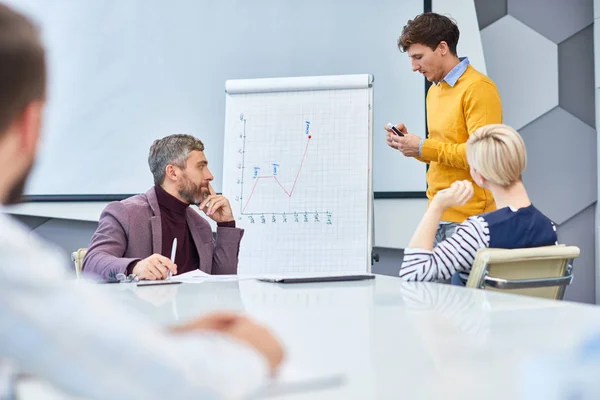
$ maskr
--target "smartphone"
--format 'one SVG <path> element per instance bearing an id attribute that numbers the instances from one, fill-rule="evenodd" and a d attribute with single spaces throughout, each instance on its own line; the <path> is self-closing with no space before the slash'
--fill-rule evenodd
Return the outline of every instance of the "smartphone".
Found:
<path id="1" fill-rule="evenodd" d="M 387 126 L 390 129 L 397 135 L 401 137 L 404 137 L 404 134 L 396 128 L 397 127 L 390 123 L 388 123 Z"/>

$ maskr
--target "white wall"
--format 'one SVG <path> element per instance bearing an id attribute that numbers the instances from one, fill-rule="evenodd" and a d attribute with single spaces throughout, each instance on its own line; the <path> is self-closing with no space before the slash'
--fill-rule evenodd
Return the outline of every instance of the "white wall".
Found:
<path id="1" fill-rule="evenodd" d="M 460 57 L 467 56 L 471 64 L 482 73 L 487 73 L 481 38 L 474 0 L 432 0 L 432 11 L 450 17 L 456 21 L 460 30 L 460 36 L 457 51 Z"/>
<path id="2" fill-rule="evenodd" d="M 375 247 L 405 248 L 427 206 L 427 199 L 390 199 L 388 200 L 374 200 L 374 243 Z M 67 203 L 53 202 L 45 203 L 26 203 L 7 207 L 6 211 L 10 214 L 42 217 L 78 221 L 98 221 L 102 210 L 109 203 L 103 202 L 71 202 Z M 213 226 L 215 230 L 214 224 L 209 220 Z"/>
<path id="3" fill-rule="evenodd" d="M 373 145 L 373 186 L 376 191 L 422 191 L 425 187 L 424 166 L 393 154 L 385 144 L 383 126 L 389 122 L 404 122 L 415 134 L 423 134 L 425 128 L 423 80 L 421 76 L 412 72 L 408 57 L 398 51 L 396 41 L 402 27 L 401 23 L 382 23 L 390 14 L 398 21 L 405 21 L 423 11 L 423 0 L 380 0 L 374 5 L 368 0 L 325 1 L 307 0 L 300 2 L 269 0 L 246 2 L 231 0 L 180 0 L 171 2 L 156 0 L 98 1 L 28 0 L 6 0 L 32 17 L 39 24 L 48 55 L 48 103 L 39 155 L 25 191 L 31 195 L 99 195 L 139 193 L 152 183 L 146 162 L 148 149 L 153 140 L 171 133 L 191 133 L 203 141 L 215 175 L 212 187 L 222 192 L 223 138 L 225 115 L 224 81 L 231 79 L 358 74 L 374 74 L 375 81 L 373 118 L 376 140 Z M 399 180 L 394 171 L 407 171 Z M 72 165 L 86 165 L 84 170 Z"/>
<path id="4" fill-rule="evenodd" d="M 427 206 L 427 199 L 379 199 L 374 201 L 374 243 L 375 247 L 403 248 L 407 245 Z M 473 0 L 433 0 L 432 4 L 434 12 L 448 15 L 458 22 L 461 33 L 458 48 L 459 56 L 468 56 L 473 66 L 482 72 L 486 71 L 479 29 Z M 9 208 L 9 213 L 86 221 L 97 221 L 106 203 L 95 202 L 91 203 L 43 203 L 23 204 Z M 399 153 L 397 157 L 402 157 Z"/>
<path id="5" fill-rule="evenodd" d="M 408 244 L 417 226 L 427 207 L 427 199 L 381 199 L 375 201 L 374 206 L 375 215 L 374 222 L 374 243 L 376 247 L 399 248 L 405 248 Z"/>

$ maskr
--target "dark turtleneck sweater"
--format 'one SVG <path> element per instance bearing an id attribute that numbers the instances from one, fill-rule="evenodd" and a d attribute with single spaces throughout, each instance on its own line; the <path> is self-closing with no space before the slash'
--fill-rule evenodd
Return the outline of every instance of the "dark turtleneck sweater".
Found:
<path id="1" fill-rule="evenodd" d="M 177 237 L 177 247 L 175 259 L 175 263 L 177 266 L 177 274 L 188 272 L 199 268 L 199 257 L 196 246 L 188 226 L 186 218 L 187 209 L 189 204 L 182 202 L 167 192 L 161 186 L 155 186 L 155 193 L 156 193 L 161 215 L 162 239 L 162 247 L 161 254 L 170 259 L 172 250 L 173 239 Z M 235 221 L 217 222 L 217 226 L 223 228 L 236 228 Z"/>
<path id="2" fill-rule="evenodd" d="M 162 233 L 162 245 L 161 254 L 167 258 L 171 258 L 172 247 L 174 238 L 177 238 L 177 247 L 175 259 L 175 263 L 177 266 L 177 274 L 188 272 L 199 268 L 199 256 L 192 236 L 187 223 L 186 215 L 189 204 L 182 202 L 168 193 L 161 186 L 155 186 L 155 190 L 160 209 Z"/>

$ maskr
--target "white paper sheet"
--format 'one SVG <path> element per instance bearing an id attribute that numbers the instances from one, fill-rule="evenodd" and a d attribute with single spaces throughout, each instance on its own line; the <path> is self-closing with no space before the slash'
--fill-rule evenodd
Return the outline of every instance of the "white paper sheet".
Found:
<path id="1" fill-rule="evenodd" d="M 231 282 L 235 281 L 252 279 L 256 279 L 256 276 L 225 275 L 210 275 L 198 269 L 183 274 L 172 277 L 171 280 L 180 282 L 185 283 L 193 283 L 216 282 Z"/>
<path id="2" fill-rule="evenodd" d="M 230 201 L 236 217 L 236 226 L 245 229 L 239 252 L 239 274 L 278 274 L 287 275 L 306 272 L 368 272 L 371 261 L 371 231 L 372 206 L 371 175 L 372 88 L 368 85 L 368 75 L 309 77 L 227 81 L 223 181 L 223 193 Z"/>
<path id="3" fill-rule="evenodd" d="M 343 373 L 334 371 L 327 371 L 311 368 L 311 370 L 296 368 L 289 364 L 284 364 L 279 373 L 264 389 L 260 391 L 260 397 L 275 397 L 297 393 L 303 393 L 320 390 L 332 390 L 345 384 L 345 377 Z"/>

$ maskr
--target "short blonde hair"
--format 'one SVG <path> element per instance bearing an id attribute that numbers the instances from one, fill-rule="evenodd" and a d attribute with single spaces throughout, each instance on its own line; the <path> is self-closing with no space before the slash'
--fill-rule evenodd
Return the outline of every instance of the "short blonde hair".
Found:
<path id="1" fill-rule="evenodd" d="M 521 176 L 527 165 L 527 157 L 525 144 L 521 136 L 512 128 L 503 124 L 491 124 L 480 128 L 471 134 L 467 142 L 467 158 L 471 168 L 475 169 L 485 178 L 489 181 L 501 186 L 509 186 L 516 182 L 521 180 Z"/>

